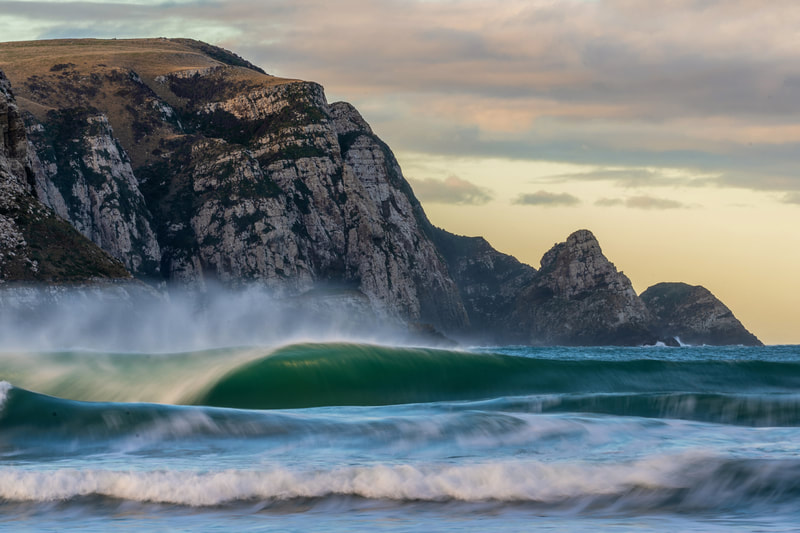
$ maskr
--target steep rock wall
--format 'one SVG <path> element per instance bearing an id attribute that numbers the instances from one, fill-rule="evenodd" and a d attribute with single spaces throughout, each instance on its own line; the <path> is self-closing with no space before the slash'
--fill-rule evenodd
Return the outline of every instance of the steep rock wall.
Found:
<path id="1" fill-rule="evenodd" d="M 18 281 L 79 281 L 94 278 L 128 278 L 129 275 L 121 264 L 113 260 L 102 251 L 80 235 L 66 222 L 36 199 L 34 171 L 29 159 L 28 146 L 24 125 L 9 82 L 0 70 L 0 283 Z"/>
<path id="2" fill-rule="evenodd" d="M 59 215 L 70 222 L 79 232 L 118 259 L 133 273 L 151 277 L 158 275 L 160 267 L 160 248 L 152 227 L 152 216 L 146 206 L 133 173 L 128 156 L 115 137 L 106 115 L 89 108 L 69 108 L 48 113 L 48 120 L 44 125 L 28 115 L 28 137 L 32 146 L 32 163 L 36 178 L 36 190 L 39 197 Z"/>
<path id="3" fill-rule="evenodd" d="M 457 289 L 426 229 L 429 224 L 389 148 L 379 139 L 350 104 L 328 104 L 320 84 L 273 78 L 232 54 L 202 43 L 176 40 L 92 42 L 108 49 L 109 56 L 82 56 L 74 41 L 51 41 L 52 51 L 63 48 L 68 57 L 36 72 L 20 66 L 16 71 L 30 112 L 26 118 L 33 147 L 36 189 L 40 198 L 138 276 L 201 288 L 213 282 L 233 287 L 257 283 L 278 295 L 297 295 L 321 285 L 361 291 L 379 315 L 394 320 L 430 323 L 445 329 L 464 327 L 468 320 Z M 16 46 L 13 57 L 25 55 Z"/>
<path id="4" fill-rule="evenodd" d="M 633 289 L 630 280 L 606 259 L 594 235 L 587 230 L 579 230 L 569 236 L 565 242 L 557 244 L 542 257 L 540 269 L 533 283 L 520 293 L 516 301 L 516 307 L 509 320 L 517 327 L 523 343 L 553 345 L 641 344 L 656 342 L 651 327 L 652 317 Z"/>

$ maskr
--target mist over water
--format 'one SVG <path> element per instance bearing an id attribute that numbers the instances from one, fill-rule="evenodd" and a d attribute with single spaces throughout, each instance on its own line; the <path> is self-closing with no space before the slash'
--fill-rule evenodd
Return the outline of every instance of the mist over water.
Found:
<path id="1" fill-rule="evenodd" d="M 163 353 L 233 346 L 269 346 L 309 341 L 336 341 L 377 342 L 387 344 L 407 343 L 413 340 L 398 318 L 376 313 L 363 294 L 334 287 L 320 287 L 300 297 L 280 297 L 263 288 L 253 286 L 236 290 L 210 284 L 203 292 L 174 286 L 159 292 L 145 286 L 132 285 L 93 288 L 87 287 L 64 288 L 57 291 L 46 287 L 26 287 L 0 294 L 0 345 L 4 351 L 15 350 L 48 351 L 70 349 L 82 349 L 102 351 Z"/>
<path id="2" fill-rule="evenodd" d="M 86 531 L 106 531 L 117 524 L 139 530 L 189 531 L 275 528 L 290 531 L 461 531 L 558 530 L 581 531 L 788 531 L 800 521 L 800 354 L 798 347 L 639 347 L 533 348 L 524 346 L 460 349 L 427 347 L 397 323 L 373 312 L 363 297 L 346 290 L 326 289 L 307 298 L 281 299 L 258 290 L 157 293 L 109 288 L 103 291 L 17 292 L 15 308 L 0 315 L 0 529 L 55 530 L 67 523 Z"/>

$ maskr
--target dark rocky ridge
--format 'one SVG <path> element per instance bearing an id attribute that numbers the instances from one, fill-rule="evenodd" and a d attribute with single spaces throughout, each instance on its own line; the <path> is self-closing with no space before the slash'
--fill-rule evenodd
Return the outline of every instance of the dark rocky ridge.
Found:
<path id="1" fill-rule="evenodd" d="M 702 286 L 693 286 L 683 283 L 660 283 L 649 288 L 641 294 L 641 298 L 652 315 L 657 334 L 666 338 L 675 337 L 682 342 L 689 344 L 740 344 L 749 346 L 761 344 L 757 337 L 750 333 L 733 314 L 730 309 L 715 297 L 712 293 Z"/>
<path id="2" fill-rule="evenodd" d="M 273 78 L 234 54 L 195 40 L 105 40 L 0 43 L 0 64 L 14 80 L 25 114 L 27 141 L 16 118 L 15 145 L 26 147 L 23 184 L 31 201 L 41 200 L 143 280 L 184 284 L 201 290 L 208 283 L 237 287 L 255 284 L 279 296 L 315 295 L 321 286 L 341 290 L 366 313 L 388 322 L 429 323 L 448 334 L 474 342 L 548 344 L 640 344 L 672 339 L 679 332 L 696 331 L 698 342 L 732 344 L 751 334 L 722 314 L 691 306 L 678 314 L 652 311 L 634 292 L 629 280 L 607 260 L 591 232 L 580 230 L 545 254 L 539 271 L 493 249 L 483 238 L 457 236 L 431 226 L 390 150 L 349 103 L 328 104 L 321 86 L 309 82 Z M 89 267 L 77 277 L 91 278 Z M 29 279 L 14 273 L 9 279 Z"/>
<path id="3" fill-rule="evenodd" d="M 532 284 L 536 278 L 536 270 L 532 267 L 522 263 L 512 256 L 496 251 L 483 237 L 468 237 L 455 235 L 439 228 L 431 228 L 434 241 L 447 263 L 450 273 L 457 285 L 472 327 L 459 333 L 463 338 L 476 342 L 487 342 L 501 344 L 512 342 L 522 342 L 525 335 L 525 329 L 521 329 L 519 324 L 514 324 L 510 318 L 515 310 L 517 300 L 521 292 Z"/>

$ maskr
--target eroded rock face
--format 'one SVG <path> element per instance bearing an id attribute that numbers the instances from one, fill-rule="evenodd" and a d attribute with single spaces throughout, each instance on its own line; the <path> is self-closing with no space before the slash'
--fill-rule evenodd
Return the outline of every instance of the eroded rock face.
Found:
<path id="1" fill-rule="evenodd" d="M 198 105 L 192 119 L 203 125 L 212 120 L 204 115 L 225 113 L 232 131 L 244 131 L 260 124 L 250 140 L 206 138 L 164 153 L 167 170 L 153 164 L 141 170 L 145 193 L 157 207 L 164 258 L 162 264 L 169 279 L 201 285 L 209 279 L 233 285 L 256 282 L 274 290 L 278 294 L 298 294 L 322 283 L 355 287 L 370 299 L 376 312 L 389 318 L 431 322 L 441 327 L 462 326 L 467 320 L 455 287 L 433 244 L 420 227 L 418 204 L 410 192 L 390 151 L 373 133 L 350 104 L 327 104 L 320 85 L 299 82 L 238 94 L 224 101 Z"/>
<path id="2" fill-rule="evenodd" d="M 46 125 L 38 123 L 32 116 L 28 116 L 28 135 L 33 148 L 31 154 L 38 197 L 63 218 L 67 220 L 82 234 L 119 260 L 133 273 L 150 277 L 157 276 L 160 268 L 161 253 L 152 224 L 152 217 L 145 203 L 133 173 L 128 156 L 115 137 L 107 118 L 104 114 L 85 109 L 72 109 L 59 112 L 50 112 Z"/>
<path id="3" fill-rule="evenodd" d="M 98 248 L 82 237 L 67 223 L 58 217 L 35 197 L 34 171 L 29 159 L 28 144 L 22 119 L 9 82 L 0 70 L 0 283 L 11 281 L 76 281 L 94 278 L 129 278 L 128 274 L 120 263 L 114 261 Z"/>
<path id="4" fill-rule="evenodd" d="M 470 329 L 459 332 L 461 337 L 471 342 L 488 342 L 500 344 L 519 341 L 524 336 L 521 330 L 528 329 L 522 324 L 515 326 L 510 320 L 510 315 L 514 312 L 517 299 L 522 291 L 531 285 L 536 276 L 536 270 L 511 256 L 497 251 L 484 238 L 459 236 L 438 228 L 433 228 L 434 241 L 447 263 L 450 273 L 457 285 L 469 317 Z"/>
<path id="5" fill-rule="evenodd" d="M 594 235 L 587 230 L 579 230 L 569 236 L 566 242 L 557 244 L 542 257 L 540 269 L 533 283 L 521 292 L 516 302 L 516 307 L 509 320 L 516 327 L 522 341 L 531 344 L 554 345 L 642 344 L 655 341 L 650 326 L 651 316 L 633 289 L 630 280 L 606 259 Z"/>
<path id="6" fill-rule="evenodd" d="M 660 336 L 666 339 L 678 338 L 680 342 L 688 344 L 732 345 L 758 346 L 762 345 L 758 338 L 747 330 L 728 308 L 703 286 L 694 286 L 683 283 L 660 283 L 647 289 L 640 297 L 654 317 L 656 330 Z"/>
<path id="7" fill-rule="evenodd" d="M 468 320 L 456 287 L 438 251 L 425 230 L 429 224 L 389 148 L 377 138 L 359 113 L 349 103 L 328 104 L 322 87 L 316 83 L 272 78 L 232 55 L 200 43 L 161 41 L 154 44 L 168 71 L 154 75 L 159 63 L 107 57 L 99 65 L 96 59 L 72 59 L 21 80 L 28 100 L 56 107 L 56 111 L 28 115 L 28 128 L 35 147 L 38 195 L 94 242 L 125 263 L 136 275 L 202 288 L 211 282 L 233 287 L 254 284 L 270 289 L 276 296 L 295 296 L 319 286 L 343 287 L 363 292 L 378 315 L 388 320 L 432 323 L 441 328 L 464 327 Z M 163 61 L 164 47 L 175 47 L 174 61 Z M 147 48 L 147 43 L 131 41 L 131 46 Z M 198 47 L 210 56 L 197 56 Z"/>

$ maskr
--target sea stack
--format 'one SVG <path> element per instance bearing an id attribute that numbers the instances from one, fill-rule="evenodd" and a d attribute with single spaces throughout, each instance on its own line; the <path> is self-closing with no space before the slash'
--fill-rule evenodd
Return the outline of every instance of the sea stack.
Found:
<path id="1" fill-rule="evenodd" d="M 629 279 L 604 256 L 597 240 L 590 231 L 584 229 L 572 233 L 565 242 L 554 245 L 542 258 L 541 267 L 533 283 L 520 294 L 512 320 L 525 334 L 526 343 L 548 345 L 642 344 L 651 341 L 650 316 L 642 301 L 637 297 Z"/>
<path id="2" fill-rule="evenodd" d="M 694 286 L 683 283 L 660 283 L 649 288 L 640 297 L 654 318 L 655 329 L 660 338 L 669 340 L 676 339 L 687 344 L 731 345 L 762 346 L 761 341 L 746 329 L 730 310 L 707 289 L 701 286 Z"/>

